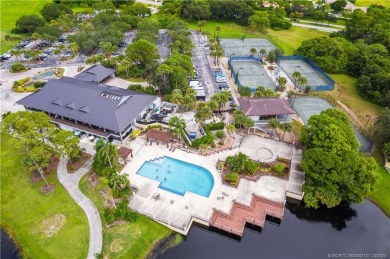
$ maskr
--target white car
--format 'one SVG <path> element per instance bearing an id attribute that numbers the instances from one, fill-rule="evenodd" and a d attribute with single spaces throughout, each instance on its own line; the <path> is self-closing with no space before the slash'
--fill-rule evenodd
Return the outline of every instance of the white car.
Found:
<path id="1" fill-rule="evenodd" d="M 225 77 L 216 77 L 216 82 L 221 83 L 225 83 L 226 81 Z"/>

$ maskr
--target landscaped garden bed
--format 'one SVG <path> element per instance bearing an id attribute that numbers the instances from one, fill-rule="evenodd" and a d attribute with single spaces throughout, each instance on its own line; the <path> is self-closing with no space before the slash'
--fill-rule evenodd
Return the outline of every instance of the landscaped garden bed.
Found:
<path id="1" fill-rule="evenodd" d="M 221 171 L 221 175 L 223 183 L 232 186 L 238 186 L 240 179 L 245 179 L 253 181 L 256 181 L 262 176 L 268 175 L 276 177 L 287 180 L 290 167 L 291 161 L 287 159 L 279 157 L 275 161 L 268 163 L 255 161 L 251 159 L 246 155 L 240 152 L 236 155 L 227 157 L 226 161 L 217 161 L 217 169 Z"/>
<path id="2" fill-rule="evenodd" d="M 80 156 L 75 159 L 70 159 L 68 160 L 67 169 L 68 173 L 72 174 L 78 171 L 91 157 L 91 155 L 87 153 L 82 153 Z"/>

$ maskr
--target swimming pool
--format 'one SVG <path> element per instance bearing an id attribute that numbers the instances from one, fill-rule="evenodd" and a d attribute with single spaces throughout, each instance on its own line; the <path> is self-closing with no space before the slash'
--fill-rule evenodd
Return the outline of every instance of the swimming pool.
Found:
<path id="1" fill-rule="evenodd" d="M 183 196 L 187 190 L 188 191 L 208 198 L 214 185 L 214 180 L 212 174 L 206 169 L 200 166 L 169 157 L 165 156 L 144 162 L 138 171 L 137 174 L 160 182 L 159 188 Z"/>

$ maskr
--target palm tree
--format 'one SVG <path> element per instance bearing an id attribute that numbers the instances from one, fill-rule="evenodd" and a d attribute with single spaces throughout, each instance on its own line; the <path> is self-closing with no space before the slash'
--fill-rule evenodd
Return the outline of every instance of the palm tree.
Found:
<path id="1" fill-rule="evenodd" d="M 299 89 L 302 89 L 302 87 L 306 86 L 308 82 L 307 78 L 303 76 L 300 76 L 297 80 L 298 86 L 299 84 Z"/>
<path id="2" fill-rule="evenodd" d="M 266 54 L 266 50 L 265 49 L 261 49 L 259 52 L 259 53 L 261 56 L 261 58 L 264 58 Z"/>
<path id="3" fill-rule="evenodd" d="M 198 28 L 199 26 L 200 32 L 202 32 L 202 26 L 203 28 L 206 24 L 207 26 L 207 21 L 205 20 L 201 20 L 203 21 L 198 21 L 197 26 Z"/>
<path id="4" fill-rule="evenodd" d="M 12 49 L 10 52 L 10 54 L 16 57 L 19 62 L 21 55 L 23 52 L 21 50 L 17 49 Z"/>
<path id="5" fill-rule="evenodd" d="M 172 116 L 174 117 L 171 117 L 168 123 L 168 124 L 172 129 L 175 128 L 184 128 L 185 126 L 185 120 L 183 118 L 176 116 Z"/>
<path id="6" fill-rule="evenodd" d="M 221 28 L 220 26 L 216 26 L 217 36 L 218 39 L 220 34 Z"/>
<path id="7" fill-rule="evenodd" d="M 292 124 L 290 123 L 283 123 L 282 125 L 281 123 L 280 129 L 284 132 L 283 135 L 282 139 L 284 140 L 285 134 L 287 132 L 291 132 L 292 130 Z"/>
<path id="8" fill-rule="evenodd" d="M 76 42 L 73 42 L 69 44 L 69 50 L 73 51 L 71 52 L 76 56 L 78 63 L 79 61 L 78 57 L 79 55 L 80 48 L 79 46 Z"/>
<path id="9" fill-rule="evenodd" d="M 250 54 L 252 57 L 256 55 L 257 51 L 256 48 L 251 48 L 249 52 L 250 52 Z"/>
<path id="10" fill-rule="evenodd" d="M 297 81 L 297 79 L 301 77 L 303 75 L 298 71 L 294 71 L 292 75 L 292 77 L 294 81 L 294 85 L 296 85 Z"/>
<path id="11" fill-rule="evenodd" d="M 96 144 L 95 146 L 96 152 L 96 158 L 105 163 L 107 162 L 109 164 L 110 168 L 117 168 L 118 154 L 116 151 L 116 147 L 110 143 L 106 141 L 100 139 Z"/>
<path id="12" fill-rule="evenodd" d="M 279 127 L 280 127 L 280 123 L 276 118 L 272 118 L 268 120 L 268 127 L 272 129 L 272 134 L 273 136 L 273 131 Z"/>
<path id="13" fill-rule="evenodd" d="M 201 144 L 199 145 L 199 149 L 203 154 L 207 154 L 207 151 L 209 146 L 206 144 Z"/>
<path id="14" fill-rule="evenodd" d="M 226 127 L 227 131 L 230 135 L 237 131 L 236 127 L 232 124 L 228 124 Z"/>
<path id="15" fill-rule="evenodd" d="M 286 89 L 287 79 L 284 77 L 279 77 L 278 80 L 279 88 L 281 92 L 282 90 L 282 92 Z"/>

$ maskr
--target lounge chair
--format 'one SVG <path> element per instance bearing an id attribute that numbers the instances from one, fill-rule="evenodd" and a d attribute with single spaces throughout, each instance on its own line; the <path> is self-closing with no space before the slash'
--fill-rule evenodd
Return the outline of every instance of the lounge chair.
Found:
<path id="1" fill-rule="evenodd" d="M 157 193 L 157 194 L 153 196 L 153 199 L 157 200 L 160 199 L 160 193 Z"/>

